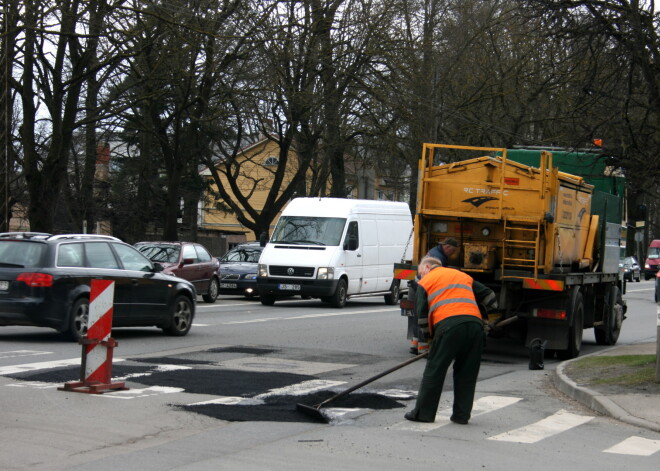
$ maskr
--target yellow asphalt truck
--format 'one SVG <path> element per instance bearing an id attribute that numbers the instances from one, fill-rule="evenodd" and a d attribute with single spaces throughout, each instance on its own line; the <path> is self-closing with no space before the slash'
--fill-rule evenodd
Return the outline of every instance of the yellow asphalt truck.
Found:
<path id="1" fill-rule="evenodd" d="M 419 166 L 417 207 L 414 222 L 413 261 L 395 266 L 395 277 L 412 280 L 416 263 L 444 238 L 453 237 L 459 242 L 459 250 L 449 261 L 449 266 L 466 272 L 495 291 L 499 306 L 484 319 L 490 336 L 508 336 L 519 340 L 531 348 L 532 342 L 543 342 L 547 351 L 555 351 L 563 360 L 579 356 L 584 329 L 593 328 L 597 344 L 612 345 L 617 342 L 626 310 L 622 297 L 623 284 L 618 265 L 621 247 L 625 245 L 623 221 L 625 217 L 624 180 L 609 168 L 605 159 L 596 153 L 534 148 L 512 149 L 425 144 Z M 410 301 L 402 299 L 402 309 L 412 307 Z M 465 154 L 471 158 L 460 160 Z"/>

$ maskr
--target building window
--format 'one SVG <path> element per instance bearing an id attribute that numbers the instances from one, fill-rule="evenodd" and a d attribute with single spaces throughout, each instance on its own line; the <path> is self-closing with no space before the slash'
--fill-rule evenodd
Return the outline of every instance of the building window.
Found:
<path id="1" fill-rule="evenodd" d="M 279 164 L 279 160 L 277 157 L 273 156 L 270 156 L 266 158 L 265 163 L 266 166 L 276 166 Z"/>

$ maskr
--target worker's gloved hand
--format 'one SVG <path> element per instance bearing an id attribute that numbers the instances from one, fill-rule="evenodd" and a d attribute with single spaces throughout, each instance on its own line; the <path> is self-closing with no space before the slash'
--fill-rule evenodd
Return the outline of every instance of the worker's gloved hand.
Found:
<path id="1" fill-rule="evenodd" d="M 482 308 L 482 312 L 488 313 L 494 311 L 498 309 L 498 305 L 497 298 L 494 292 L 491 292 L 482 299 L 480 303 L 480 307 Z"/>

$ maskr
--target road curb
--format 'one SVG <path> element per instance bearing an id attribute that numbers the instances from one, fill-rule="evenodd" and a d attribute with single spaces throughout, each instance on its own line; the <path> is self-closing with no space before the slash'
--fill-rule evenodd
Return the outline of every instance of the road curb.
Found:
<path id="1" fill-rule="evenodd" d="M 605 395 L 591 389 L 585 387 L 579 386 L 564 373 L 565 367 L 578 359 L 574 359 L 560 363 L 555 370 L 553 378 L 553 382 L 556 388 L 563 393 L 593 410 L 604 415 L 607 415 L 615 419 L 628 424 L 645 428 L 656 432 L 660 432 L 660 425 L 656 423 L 634 416 L 629 413 Z M 585 356 L 592 356 L 598 354 L 593 354 Z"/>

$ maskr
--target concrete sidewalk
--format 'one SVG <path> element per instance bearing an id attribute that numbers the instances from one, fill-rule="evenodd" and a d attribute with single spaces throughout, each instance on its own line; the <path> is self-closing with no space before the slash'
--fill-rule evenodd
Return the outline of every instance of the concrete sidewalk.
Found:
<path id="1" fill-rule="evenodd" d="M 585 357 L 581 357 L 559 364 L 555 371 L 554 379 L 555 385 L 561 392 L 578 401 L 595 411 L 629 424 L 660 432 L 660 394 L 643 394 L 638 391 L 622 392 L 614 394 L 596 386 L 591 388 L 579 385 L 566 373 L 567 367 L 570 363 Z M 656 355 L 656 343 L 645 343 L 642 344 L 618 346 L 587 356 L 595 356 L 644 355 Z"/>

